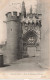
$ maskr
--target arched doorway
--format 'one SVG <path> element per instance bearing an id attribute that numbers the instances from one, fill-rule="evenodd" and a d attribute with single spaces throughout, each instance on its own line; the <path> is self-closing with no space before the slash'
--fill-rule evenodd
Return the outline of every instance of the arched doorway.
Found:
<path id="1" fill-rule="evenodd" d="M 29 31 L 23 35 L 23 50 L 24 56 L 30 56 L 31 57 L 36 55 L 36 47 L 37 35 L 35 31 Z"/>

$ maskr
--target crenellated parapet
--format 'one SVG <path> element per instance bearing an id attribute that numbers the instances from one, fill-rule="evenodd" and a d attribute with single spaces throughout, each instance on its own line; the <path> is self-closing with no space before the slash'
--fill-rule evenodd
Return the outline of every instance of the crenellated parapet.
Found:
<path id="1" fill-rule="evenodd" d="M 20 13 L 17 15 L 18 12 L 14 11 L 12 12 L 10 12 L 6 13 L 7 22 L 8 21 L 20 21 L 21 13 Z"/>

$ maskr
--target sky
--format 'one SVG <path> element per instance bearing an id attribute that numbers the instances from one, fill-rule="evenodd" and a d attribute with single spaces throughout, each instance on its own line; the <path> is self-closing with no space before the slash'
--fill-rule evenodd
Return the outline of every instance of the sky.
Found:
<path id="1" fill-rule="evenodd" d="M 21 11 L 21 7 L 22 1 L 24 1 L 26 6 L 26 12 L 28 13 L 30 9 L 31 4 L 32 5 L 33 11 L 34 13 L 36 11 L 37 5 L 37 0 L 10 0 L 0 11 L 0 44 L 2 44 L 6 41 L 7 37 L 7 31 L 6 24 L 2 22 L 6 20 L 5 14 L 7 14 L 5 13 L 12 11 L 10 12 L 15 11 L 20 12 Z"/>

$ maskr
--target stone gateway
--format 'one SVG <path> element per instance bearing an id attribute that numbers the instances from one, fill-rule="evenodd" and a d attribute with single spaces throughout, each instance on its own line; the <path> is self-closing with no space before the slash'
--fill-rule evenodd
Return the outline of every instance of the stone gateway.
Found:
<path id="1" fill-rule="evenodd" d="M 16 60 L 26 57 L 28 57 L 32 56 L 33 57 L 38 56 L 38 55 L 40 52 L 39 43 L 40 45 L 41 33 L 41 25 L 42 27 L 41 22 L 41 17 L 42 15 L 41 14 L 33 13 L 32 10 L 32 6 L 30 9 L 30 13 L 26 13 L 26 10 L 24 0 L 22 3 L 22 7 L 21 14 L 20 12 L 18 16 L 16 11 L 6 13 L 6 17 L 7 21 L 6 20 L 7 30 L 7 41 L 5 46 L 6 48 L 5 49 L 5 53 L 4 62 L 8 64 L 10 64 Z"/>

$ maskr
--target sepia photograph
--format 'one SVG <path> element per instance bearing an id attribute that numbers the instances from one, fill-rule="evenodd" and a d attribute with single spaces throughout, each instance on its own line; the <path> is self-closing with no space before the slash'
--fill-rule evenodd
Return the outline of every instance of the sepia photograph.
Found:
<path id="1" fill-rule="evenodd" d="M 21 76 L 22 74 L 26 76 L 26 75 L 29 76 L 27 75 L 31 76 L 30 75 L 34 76 L 34 78 L 47 78 L 50 76 L 46 77 L 47 71 L 49 71 L 50 65 L 50 57 L 49 44 L 50 44 L 49 42 L 50 38 L 49 33 L 50 35 L 50 27 L 49 29 L 50 25 L 50 1 L 48 0 L 2 0 L 0 4 L 0 74 L 1 76 L 1 72 L 3 76 L 0 77 L 2 77 L 8 73 L 15 72 L 14 74 L 11 74 L 11 76 L 14 75 L 14 76 L 16 75 Z M 49 72 L 48 76 L 50 74 Z M 45 75 L 45 76 L 43 75 L 44 73 Z M 8 75 L 10 75 L 9 73 Z"/>

